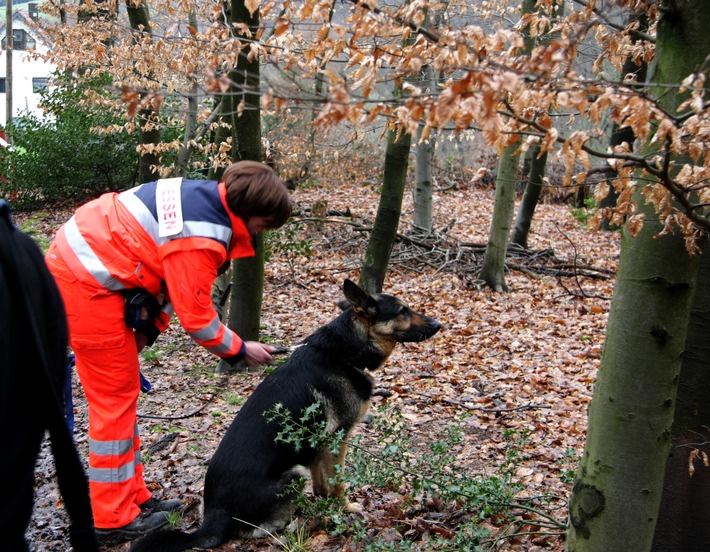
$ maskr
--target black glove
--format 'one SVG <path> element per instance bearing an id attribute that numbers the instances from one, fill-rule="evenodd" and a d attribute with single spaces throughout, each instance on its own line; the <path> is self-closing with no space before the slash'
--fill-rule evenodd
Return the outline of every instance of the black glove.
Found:
<path id="1" fill-rule="evenodd" d="M 156 297 L 143 289 L 139 288 L 130 290 L 125 293 L 125 306 L 124 317 L 127 325 L 147 337 L 147 345 L 150 346 L 154 343 L 160 333 L 154 321 L 160 313 L 161 307 Z"/>

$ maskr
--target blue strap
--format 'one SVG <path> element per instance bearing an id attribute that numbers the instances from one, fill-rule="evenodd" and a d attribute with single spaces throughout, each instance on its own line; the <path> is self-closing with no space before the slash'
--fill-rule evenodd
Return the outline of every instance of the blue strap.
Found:
<path id="1" fill-rule="evenodd" d="M 65 397 L 66 419 L 69 430 L 73 435 L 74 427 L 73 397 L 72 392 L 72 369 L 75 365 L 75 354 L 69 354 L 65 382 Z M 152 391 L 152 385 L 140 371 L 140 387 L 141 391 L 146 393 Z"/>
<path id="2" fill-rule="evenodd" d="M 142 392 L 146 393 L 151 391 L 152 387 L 151 383 L 144 376 L 141 371 L 139 374 L 140 376 L 140 388 Z"/>
<path id="3" fill-rule="evenodd" d="M 65 397 L 66 419 L 70 434 L 73 434 L 74 428 L 73 395 L 72 394 L 72 369 L 75 364 L 75 354 L 69 354 L 65 382 Z"/>

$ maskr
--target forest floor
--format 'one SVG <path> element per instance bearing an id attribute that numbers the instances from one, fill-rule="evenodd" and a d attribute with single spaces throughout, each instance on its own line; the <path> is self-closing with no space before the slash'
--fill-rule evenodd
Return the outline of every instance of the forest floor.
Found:
<path id="1" fill-rule="evenodd" d="M 328 512 L 310 520 L 302 549 L 317 552 L 344 550 L 562 550 L 571 480 L 584 446 L 588 407 L 600 359 L 618 259 L 619 233 L 590 233 L 568 205 L 548 201 L 538 206 L 530 234 L 528 251 L 508 256 L 507 293 L 496 293 L 477 282 L 492 214 L 494 190 L 464 173 L 447 179 L 447 190 L 437 189 L 434 198 L 434 235 L 423 237 L 409 233 L 413 207 L 407 190 L 398 240 L 383 289 L 443 323 L 442 331 L 426 342 L 400 345 L 383 368 L 374 374 L 378 391 L 371 410 L 375 421 L 358 425 L 359 442 L 345 469 L 357 473 L 357 484 L 349 486 L 349 499 L 361 503 L 365 512 L 339 518 Z M 357 280 L 378 201 L 377 176 L 368 166 L 373 162 L 353 157 L 331 166 L 329 175 L 315 175 L 312 182 L 293 191 L 298 220 L 280 231 L 288 243 L 272 244 L 267 264 L 262 320 L 264 341 L 291 347 L 338 314 L 343 278 Z M 147 481 L 158 497 L 180 498 L 185 506 L 180 526 L 189 531 L 198 526 L 202 486 L 208 461 L 241 404 L 264 377 L 264 371 L 234 374 L 215 373 L 216 359 L 190 341 L 176 321 L 142 359 L 143 372 L 154 388 L 138 400 Z M 27 534 L 32 548 L 40 552 L 69 550 L 66 513 L 56 484 L 50 450 L 45 442 L 37 465 L 35 511 Z M 58 225 L 71 215 L 68 208 L 48 212 L 15 214 L 18 222 L 44 246 Z M 83 459 L 88 451 L 85 401 L 78 382 L 74 381 L 75 439 Z M 274 539 L 234 540 L 215 550 L 286 550 Z M 321 225 L 309 216 L 315 201 L 326 201 L 330 214 Z M 504 494 L 484 502 L 492 488 Z M 434 481 L 433 487 L 420 486 L 422 476 Z M 108 551 L 125 551 L 126 545 L 103 547 Z"/>

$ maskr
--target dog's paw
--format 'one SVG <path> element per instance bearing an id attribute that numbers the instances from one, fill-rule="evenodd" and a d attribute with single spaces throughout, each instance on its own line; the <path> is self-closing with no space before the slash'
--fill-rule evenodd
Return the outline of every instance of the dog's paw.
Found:
<path id="1" fill-rule="evenodd" d="M 345 512 L 350 513 L 361 513 L 365 510 L 364 509 L 359 503 L 355 502 L 347 502 L 344 507 Z"/>

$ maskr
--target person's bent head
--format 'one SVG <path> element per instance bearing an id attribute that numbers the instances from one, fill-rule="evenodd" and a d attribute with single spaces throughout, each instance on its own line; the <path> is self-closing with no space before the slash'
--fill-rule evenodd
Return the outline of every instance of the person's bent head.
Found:
<path id="1" fill-rule="evenodd" d="M 291 216 L 292 208 L 292 200 L 285 185 L 272 168 L 262 163 L 247 160 L 234 163 L 226 168 L 223 177 L 226 187 L 226 198 L 229 209 L 246 223 L 253 217 L 261 217 L 265 219 L 269 228 L 277 228 L 283 226 Z"/>

